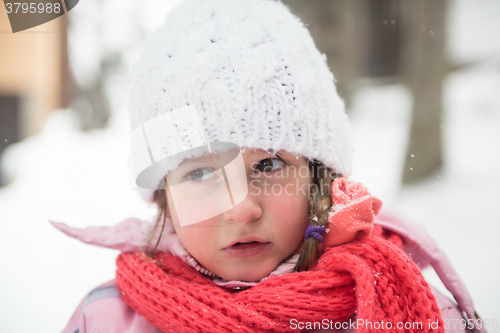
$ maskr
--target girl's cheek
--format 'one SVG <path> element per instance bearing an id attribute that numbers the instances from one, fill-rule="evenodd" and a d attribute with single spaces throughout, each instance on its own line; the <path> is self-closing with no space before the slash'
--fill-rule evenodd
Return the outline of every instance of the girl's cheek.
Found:
<path id="1" fill-rule="evenodd" d="M 293 186 L 288 186 L 286 192 L 284 191 L 278 195 L 272 195 L 268 197 L 266 208 L 272 212 L 273 221 L 282 227 L 289 227 L 294 229 L 302 230 L 307 225 L 308 209 L 307 193 L 308 189 L 307 184 L 304 184 L 302 189 L 304 193 L 296 186 L 298 184 L 293 184 Z"/>
<path id="2" fill-rule="evenodd" d="M 203 238 L 198 234 L 184 230 L 182 231 L 177 233 L 183 245 L 190 254 L 196 257 L 198 256 L 202 249 L 208 247 L 203 242 Z"/>
<path id="3" fill-rule="evenodd" d="M 179 237 L 184 245 L 195 249 L 200 248 L 204 248 L 209 246 L 209 240 L 214 238 L 213 235 L 215 227 L 214 224 L 217 222 L 211 220 L 204 221 L 188 226 L 184 227 L 176 228 L 176 232 Z"/>

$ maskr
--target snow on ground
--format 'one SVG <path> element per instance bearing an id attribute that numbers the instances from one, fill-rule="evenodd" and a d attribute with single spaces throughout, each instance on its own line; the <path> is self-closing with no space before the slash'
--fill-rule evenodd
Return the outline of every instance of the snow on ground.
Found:
<path id="1" fill-rule="evenodd" d="M 500 63 L 492 55 L 500 56 L 497 34 L 490 27 L 498 27 L 498 2 L 488 0 L 472 1 L 452 1 L 450 26 L 453 31 L 450 48 L 458 60 L 490 59 L 483 64 L 449 75 L 444 86 L 446 112 L 444 122 L 445 164 L 443 169 L 425 181 L 411 186 L 400 187 L 409 116 L 412 101 L 410 92 L 403 85 L 396 85 L 360 88 L 353 100 L 351 117 L 356 146 L 354 179 L 365 183 L 371 192 L 383 199 L 385 204 L 397 206 L 426 227 L 447 254 L 472 295 L 479 313 L 486 319 L 500 319 L 500 287 L 497 282 L 499 276 L 500 243 L 497 239 L 500 221 L 496 214 L 500 196 L 500 99 Z M 0 296 L 0 332 L 58 332 L 64 327 L 79 302 L 93 287 L 114 277 L 114 261 L 118 252 L 82 244 L 63 235 L 49 225 L 48 219 L 64 222 L 74 226 L 111 225 L 131 216 L 150 220 L 154 215 L 154 207 L 146 204 L 132 191 L 128 171 L 127 147 L 128 129 L 123 101 L 126 81 L 119 78 L 110 87 L 114 100 L 114 113 L 109 128 L 85 133 L 76 131 L 71 111 L 61 110 L 53 115 L 42 133 L 9 147 L 2 162 L 13 181 L 9 186 L 0 189 Z M 439 282 L 429 272 L 428 278 L 435 286 Z M 485 34 L 477 33 L 485 27 Z"/>

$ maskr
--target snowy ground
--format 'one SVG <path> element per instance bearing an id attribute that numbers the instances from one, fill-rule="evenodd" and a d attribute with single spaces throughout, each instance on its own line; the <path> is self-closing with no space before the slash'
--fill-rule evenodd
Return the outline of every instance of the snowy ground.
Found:
<path id="1" fill-rule="evenodd" d="M 497 212 L 500 196 L 500 46 L 498 41 L 500 8 L 499 2 L 483 0 L 472 6 L 470 1 L 454 1 L 452 9 L 450 48 L 456 60 L 463 61 L 486 58 L 484 63 L 448 76 L 444 86 L 446 112 L 444 122 L 445 164 L 443 170 L 421 183 L 403 188 L 399 186 L 407 133 L 411 96 L 403 85 L 360 88 L 354 99 L 351 118 L 356 141 L 355 170 L 353 178 L 363 183 L 387 204 L 397 206 L 426 227 L 447 254 L 472 295 L 478 311 L 483 318 L 500 320 L 500 286 L 497 282 L 500 277 L 500 243 L 497 238 L 500 228 Z M 88 133 L 76 131 L 71 111 L 61 111 L 54 114 L 42 133 L 10 147 L 2 163 L 14 182 L 0 190 L 0 332 L 58 332 L 64 327 L 78 303 L 92 287 L 114 278 L 114 261 L 118 252 L 82 244 L 61 234 L 49 225 L 48 219 L 65 222 L 73 226 L 112 225 L 131 216 L 146 219 L 153 218 L 154 209 L 141 201 L 132 190 L 127 168 L 127 124 L 124 105 L 120 100 L 126 88 L 126 77 L 112 83 L 111 94 L 115 96 L 114 113 L 109 128 Z M 429 281 L 436 285 L 440 282 L 428 273 Z"/>

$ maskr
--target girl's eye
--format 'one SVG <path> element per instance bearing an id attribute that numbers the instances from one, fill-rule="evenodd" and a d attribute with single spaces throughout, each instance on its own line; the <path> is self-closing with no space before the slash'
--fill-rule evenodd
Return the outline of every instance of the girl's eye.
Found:
<path id="1" fill-rule="evenodd" d="M 210 169 L 208 168 L 197 168 L 187 173 L 185 177 L 189 180 L 195 182 L 199 182 L 206 181 L 210 179 L 217 178 L 217 174 Z"/>
<path id="2" fill-rule="evenodd" d="M 274 158 L 268 158 L 263 160 L 262 160 L 257 164 L 256 169 L 261 172 L 268 172 L 273 171 L 280 168 L 281 167 L 285 164 L 284 162 L 278 159 Z"/>

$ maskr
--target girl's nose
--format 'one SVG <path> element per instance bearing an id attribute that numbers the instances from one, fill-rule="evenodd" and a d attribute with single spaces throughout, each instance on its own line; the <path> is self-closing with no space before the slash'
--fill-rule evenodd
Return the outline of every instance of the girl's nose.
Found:
<path id="1" fill-rule="evenodd" d="M 239 222 L 244 223 L 252 221 L 257 219 L 262 216 L 262 209 L 258 201 L 257 197 L 249 193 L 244 200 L 232 208 L 222 214 L 225 221 L 230 222 Z"/>

